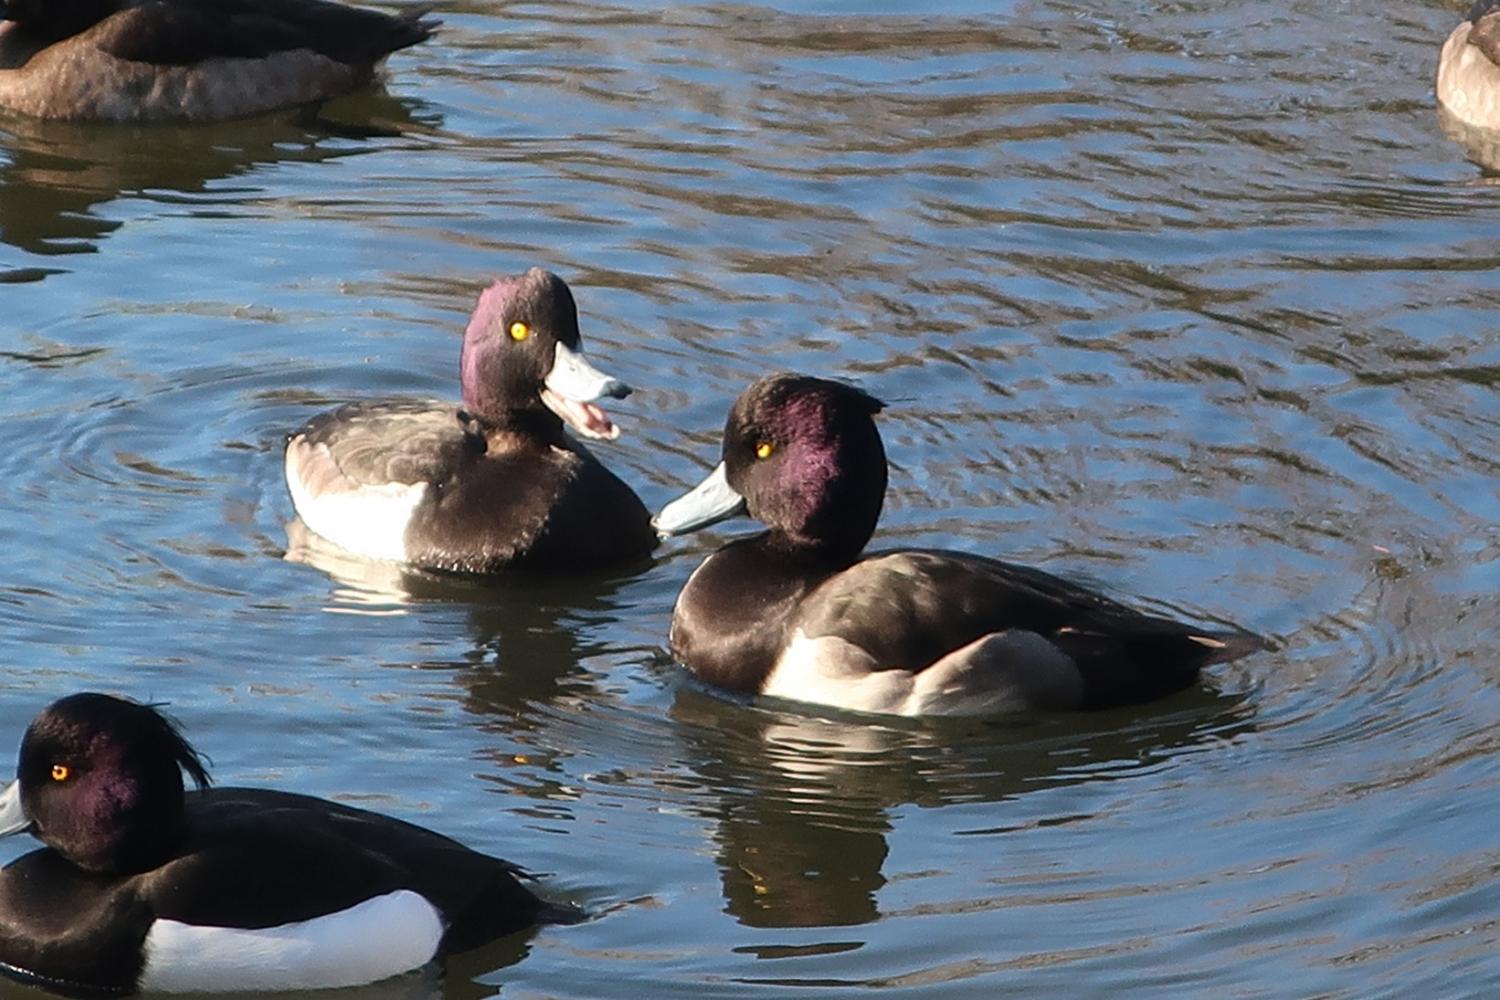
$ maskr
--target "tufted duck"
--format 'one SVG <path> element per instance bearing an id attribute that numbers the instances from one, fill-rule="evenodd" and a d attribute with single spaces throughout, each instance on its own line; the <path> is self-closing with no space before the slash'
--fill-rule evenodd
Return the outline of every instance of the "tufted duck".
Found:
<path id="1" fill-rule="evenodd" d="M 427 39 L 438 25 L 421 7 L 393 15 L 325 0 L 0 0 L 0 109 L 40 118 L 108 121 L 219 120 L 321 101 L 366 85 L 387 54 Z"/>
<path id="2" fill-rule="evenodd" d="M 312 531 L 358 555 L 443 571 L 489 574 L 509 567 L 567 573 L 646 559 L 656 542 L 647 512 L 634 492 L 563 431 L 563 420 L 585 438 L 614 439 L 620 430 L 595 402 L 604 398 L 624 398 L 631 390 L 593 368 L 582 355 L 574 300 L 566 284 L 554 274 L 534 268 L 524 274 L 498 280 L 481 295 L 465 332 L 460 362 L 463 408 L 425 401 L 381 401 L 349 404 L 317 417 L 292 436 L 285 452 L 286 479 L 298 514 Z"/>
<path id="3" fill-rule="evenodd" d="M 1441 48 L 1436 77 L 1436 95 L 1440 104 L 1462 123 L 1482 128 L 1500 129 L 1500 0 L 1478 0 L 1472 6 L 1466 19 L 1455 28 Z"/>
<path id="4" fill-rule="evenodd" d="M 520 883 L 521 870 L 431 831 L 393 818 L 312 797 L 265 789 L 211 788 L 202 760 L 169 720 L 152 707 L 102 694 L 84 692 L 57 700 L 33 720 L 22 741 L 16 780 L 0 797 L 0 835 L 28 829 L 46 845 L 0 869 L 0 972 L 65 993 L 311 989 L 365 984 L 422 966 L 438 955 L 465 950 L 538 923 L 577 920 L 576 910 L 547 905 Z M 185 793 L 183 771 L 199 786 Z"/>
<path id="5" fill-rule="evenodd" d="M 724 430 L 721 462 L 701 485 L 664 508 L 653 522 L 663 535 L 684 533 L 746 510 L 770 530 L 726 544 L 695 569 L 676 602 L 669 639 L 674 654 L 701 678 L 720 687 L 861 711 L 904 715 L 961 714 L 1102 707 L 1149 700 L 1190 685 L 1203 665 L 1233 659 L 1263 646 L 1249 633 L 1204 630 L 1142 613 L 1035 569 L 968 554 L 931 550 L 897 550 L 860 557 L 878 519 L 886 486 L 887 460 L 872 416 L 883 407 L 874 397 L 842 383 L 783 373 L 757 380 L 734 402 Z"/>

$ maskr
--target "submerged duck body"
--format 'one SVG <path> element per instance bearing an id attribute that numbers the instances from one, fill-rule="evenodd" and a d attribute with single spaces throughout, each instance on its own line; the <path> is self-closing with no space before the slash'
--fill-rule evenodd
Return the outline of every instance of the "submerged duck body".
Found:
<path id="1" fill-rule="evenodd" d="M 886 484 L 886 457 L 872 416 L 882 408 L 875 398 L 841 383 L 796 375 L 774 375 L 755 382 L 735 401 L 724 430 L 721 464 L 698 488 L 664 508 L 654 522 L 663 535 L 690 531 L 748 509 L 769 531 L 728 543 L 697 568 L 676 601 L 669 640 L 674 654 L 703 680 L 724 688 L 853 710 L 911 716 L 1093 708 L 1147 701 L 1191 685 L 1202 667 L 1262 648 L 1261 640 L 1247 633 L 1206 630 L 1146 614 L 1038 570 L 970 554 L 935 550 L 900 550 L 861 556 L 878 520 Z"/>
<path id="2" fill-rule="evenodd" d="M 221 120 L 326 100 L 370 83 L 379 64 L 392 52 L 428 39 L 438 24 L 419 8 L 395 16 L 328 0 L 0 0 L 0 109 L 39 118 L 125 122 Z"/>
<path id="3" fill-rule="evenodd" d="M 576 920 L 574 911 L 546 904 L 521 884 L 517 867 L 401 820 L 311 797 L 263 789 L 211 788 L 198 754 L 153 707 L 87 692 L 60 699 L 35 718 L 23 740 L 16 780 L 0 798 L 0 833 L 31 829 L 46 846 L 0 869 L 0 973 L 70 994 L 303 989 L 361 985 L 417 968 L 439 955 L 465 950 L 540 922 Z M 183 771 L 200 786 L 185 793 Z"/>
<path id="4" fill-rule="evenodd" d="M 557 572 L 583 571 L 645 560 L 656 543 L 647 511 L 635 493 L 563 430 L 564 420 L 581 436 L 610 440 L 620 432 L 596 402 L 629 394 L 627 386 L 593 368 L 582 354 L 572 293 L 558 276 L 536 269 L 496 282 L 482 294 L 467 327 L 460 362 L 463 406 L 428 401 L 398 400 L 352 403 L 317 417 L 291 436 L 285 454 L 285 477 L 298 514 L 311 531 L 357 555 L 449 572 L 488 573 L 517 569 Z"/>
<path id="5" fill-rule="evenodd" d="M 1436 80 L 1436 96 L 1441 105 L 1462 123 L 1480 128 L 1500 129 L 1500 0 L 1478 0 L 1471 8 L 1467 19 L 1455 27 L 1440 51 Z"/>

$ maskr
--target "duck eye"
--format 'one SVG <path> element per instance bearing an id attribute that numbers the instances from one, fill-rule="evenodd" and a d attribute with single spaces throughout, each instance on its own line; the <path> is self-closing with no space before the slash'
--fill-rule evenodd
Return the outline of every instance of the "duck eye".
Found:
<path id="1" fill-rule="evenodd" d="M 755 452 L 758 459 L 765 459 L 771 456 L 775 450 L 775 445 L 767 441 L 763 441 L 756 445 Z"/>
<path id="2" fill-rule="evenodd" d="M 518 321 L 511 324 L 509 328 L 509 334 L 514 341 L 520 342 L 525 340 L 530 334 L 530 329 L 526 323 Z"/>
<path id="3" fill-rule="evenodd" d="M 60 782 L 65 782 L 71 775 L 71 769 L 67 764 L 52 764 L 50 775 L 53 781 Z"/>

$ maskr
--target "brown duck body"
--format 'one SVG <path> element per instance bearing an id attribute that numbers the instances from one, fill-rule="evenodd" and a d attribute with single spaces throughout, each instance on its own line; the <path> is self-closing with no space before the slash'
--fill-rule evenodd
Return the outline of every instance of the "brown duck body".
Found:
<path id="1" fill-rule="evenodd" d="M 1438 102 L 1462 123 L 1480 128 L 1500 129 L 1500 3 L 1495 0 L 1481 0 L 1471 8 L 1469 18 L 1455 27 L 1440 51 L 1435 89 Z"/>
<path id="2" fill-rule="evenodd" d="M 124 122 L 221 120 L 322 101 L 370 83 L 381 61 L 391 52 L 427 39 L 437 24 L 418 10 L 394 16 L 323 0 L 63 0 L 45 5 L 36 0 L 0 0 L 0 12 L 10 19 L 0 24 L 0 109 L 37 118 Z"/>

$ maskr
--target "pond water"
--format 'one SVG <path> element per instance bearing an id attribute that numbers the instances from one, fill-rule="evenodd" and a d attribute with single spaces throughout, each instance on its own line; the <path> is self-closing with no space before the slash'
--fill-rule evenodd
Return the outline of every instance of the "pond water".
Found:
<path id="1" fill-rule="evenodd" d="M 710 6 L 452 0 L 437 38 L 391 59 L 389 88 L 303 113 L 194 129 L 0 124 L 0 622 L 0 758 L 47 700 L 83 688 L 166 701 L 225 782 L 293 788 L 403 815 L 542 872 L 545 893 L 587 907 L 594 920 L 505 942 L 352 997 L 798 997 L 887 989 L 904 996 L 1261 996 L 1488 995 L 1500 990 L 1496 612 L 1500 605 L 1500 192 L 1444 133 L 1430 97 L 1435 56 L 1461 5 L 1292 2 L 943 3 L 825 0 Z M 852 378 L 890 403 L 880 422 L 894 468 L 879 544 L 947 544 L 1037 564 L 1159 611 L 1262 631 L 1276 648 L 1209 672 L 1198 689 L 1131 711 L 942 724 L 887 724 L 725 699 L 688 681 L 663 648 L 674 596 L 697 561 L 746 522 L 670 543 L 637 575 L 579 581 L 442 583 L 328 558 L 291 561 L 280 453 L 284 433 L 335 401 L 390 394 L 454 395 L 460 332 L 479 287 L 537 263 L 573 284 L 591 357 L 640 390 L 615 411 L 627 434 L 595 450 L 657 508 L 712 465 L 727 403 L 752 377 L 781 368 Z"/>

